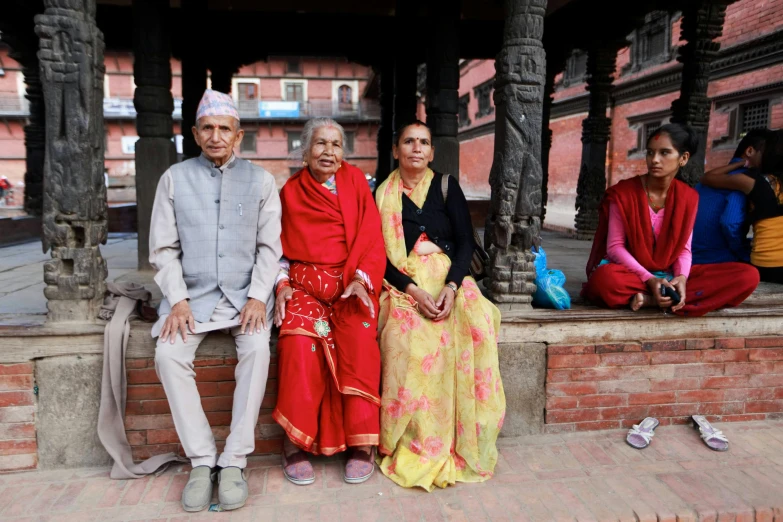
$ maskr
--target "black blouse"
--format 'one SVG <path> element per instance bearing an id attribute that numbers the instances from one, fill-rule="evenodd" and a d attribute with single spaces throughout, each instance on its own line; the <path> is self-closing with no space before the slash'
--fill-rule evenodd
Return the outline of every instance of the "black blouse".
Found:
<path id="1" fill-rule="evenodd" d="M 449 178 L 447 201 L 444 203 L 442 191 L 442 174 L 435 173 L 422 208 L 417 207 L 406 194 L 402 194 L 402 222 L 406 246 L 406 254 L 410 253 L 421 234 L 426 232 L 429 240 L 438 245 L 451 260 L 452 264 L 445 281 L 453 281 L 459 288 L 464 277 L 469 274 L 469 269 L 475 245 L 470 214 L 466 199 L 457 181 L 453 176 Z M 385 279 L 403 293 L 408 284 L 414 283 L 410 277 L 401 273 L 387 258 Z"/>
<path id="2" fill-rule="evenodd" d="M 754 223 L 760 220 L 776 217 L 783 216 L 783 183 L 778 176 L 770 174 L 765 175 L 756 169 L 752 169 L 746 174 L 756 180 L 753 188 L 748 195 L 750 204 L 749 220 Z"/>

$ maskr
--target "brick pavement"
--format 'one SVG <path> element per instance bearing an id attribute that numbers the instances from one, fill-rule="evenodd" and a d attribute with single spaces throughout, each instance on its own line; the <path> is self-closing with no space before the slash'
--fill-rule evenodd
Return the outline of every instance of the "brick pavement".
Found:
<path id="1" fill-rule="evenodd" d="M 335 458 L 316 460 L 317 480 L 313 486 L 297 487 L 284 480 L 277 456 L 250 459 L 250 498 L 246 507 L 232 513 L 201 512 L 190 516 L 181 511 L 179 499 L 189 468 L 182 465 L 158 476 L 132 481 L 110 481 L 107 469 L 44 471 L 10 474 L 0 476 L 0 519 L 7 521 L 121 521 L 140 520 L 169 521 L 204 520 L 219 521 L 355 521 L 390 520 L 396 522 L 419 520 L 522 521 L 526 520 L 645 521 L 748 520 L 783 521 L 783 420 L 720 424 L 733 446 L 728 453 L 715 453 L 704 446 L 694 429 L 684 426 L 658 427 L 652 446 L 640 452 L 624 444 L 624 430 L 547 435 L 500 439 L 501 456 L 494 479 L 484 484 L 464 484 L 431 493 L 400 488 L 377 472 L 367 484 L 354 486 L 342 482 L 341 461 Z"/>

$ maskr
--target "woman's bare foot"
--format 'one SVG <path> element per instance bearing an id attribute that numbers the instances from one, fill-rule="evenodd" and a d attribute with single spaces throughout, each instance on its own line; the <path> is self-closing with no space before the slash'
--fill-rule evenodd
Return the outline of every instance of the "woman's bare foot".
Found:
<path id="1" fill-rule="evenodd" d="M 629 304 L 632 311 L 637 311 L 642 308 L 650 307 L 652 302 L 652 297 L 641 293 L 636 293 L 631 299 Z"/>

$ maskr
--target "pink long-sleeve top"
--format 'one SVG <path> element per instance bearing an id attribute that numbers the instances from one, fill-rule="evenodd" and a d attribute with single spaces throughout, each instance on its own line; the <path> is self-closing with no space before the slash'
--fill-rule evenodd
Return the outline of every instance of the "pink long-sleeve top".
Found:
<path id="1" fill-rule="evenodd" d="M 609 210 L 609 218 L 607 244 L 607 256 L 611 262 L 623 265 L 634 273 L 644 282 L 655 276 L 641 265 L 626 248 L 626 234 L 623 222 L 616 204 L 611 202 Z M 691 245 L 693 236 L 692 231 L 683 250 L 673 264 L 670 271 L 675 277 L 681 275 L 688 278 L 692 263 Z M 666 209 L 661 209 L 656 213 L 648 206 L 649 213 L 654 235 L 657 241 L 664 219 Z"/>

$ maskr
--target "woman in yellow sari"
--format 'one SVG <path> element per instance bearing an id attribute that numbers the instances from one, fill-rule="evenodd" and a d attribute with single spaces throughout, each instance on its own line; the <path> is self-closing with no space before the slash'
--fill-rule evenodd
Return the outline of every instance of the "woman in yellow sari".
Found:
<path id="1" fill-rule="evenodd" d="M 434 156 L 430 130 L 424 123 L 417 121 L 400 129 L 393 150 L 400 167 L 376 191 L 387 255 L 387 265 L 380 303 L 379 327 L 382 362 L 382 393 L 380 451 L 379 464 L 383 473 L 402 487 L 420 486 L 430 492 L 436 486 L 443 488 L 456 482 L 481 482 L 491 477 L 497 460 L 496 442 L 505 414 L 505 399 L 499 371 L 496 334 L 500 325 L 500 312 L 483 296 L 468 271 L 475 244 L 466 200 L 456 180 L 450 176 L 445 201 L 441 175 L 427 168 Z"/>

